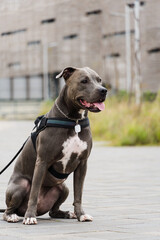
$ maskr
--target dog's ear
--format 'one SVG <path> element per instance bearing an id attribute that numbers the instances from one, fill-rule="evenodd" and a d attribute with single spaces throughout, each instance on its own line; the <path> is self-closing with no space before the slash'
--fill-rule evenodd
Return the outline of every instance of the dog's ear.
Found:
<path id="1" fill-rule="evenodd" d="M 56 77 L 56 79 L 63 77 L 66 81 L 74 72 L 75 72 L 76 68 L 72 67 L 68 67 L 66 68 L 59 73 Z"/>

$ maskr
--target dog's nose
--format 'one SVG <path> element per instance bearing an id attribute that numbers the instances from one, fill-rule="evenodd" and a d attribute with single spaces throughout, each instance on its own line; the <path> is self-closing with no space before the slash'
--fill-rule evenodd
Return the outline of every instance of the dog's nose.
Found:
<path id="1" fill-rule="evenodd" d="M 100 88 L 100 91 L 101 95 L 106 95 L 107 93 L 107 89 L 103 87 L 104 88 Z"/>

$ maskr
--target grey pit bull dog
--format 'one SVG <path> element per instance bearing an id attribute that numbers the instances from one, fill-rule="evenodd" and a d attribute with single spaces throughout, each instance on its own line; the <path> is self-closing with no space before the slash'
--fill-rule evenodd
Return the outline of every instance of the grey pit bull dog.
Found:
<path id="1" fill-rule="evenodd" d="M 31 137 L 29 138 L 15 164 L 14 170 L 9 182 L 6 194 L 6 202 L 7 208 L 3 217 L 7 222 L 19 222 L 19 216 L 24 216 L 23 223 L 27 225 L 37 224 L 36 216 L 42 215 L 48 212 L 51 218 L 76 218 L 81 222 L 94 220 L 91 216 L 85 213 L 82 208 L 82 190 L 87 168 L 87 160 L 90 154 L 92 146 L 92 139 L 89 125 L 84 127 L 80 126 L 80 122 L 87 118 L 88 111 L 94 112 L 98 112 L 104 109 L 104 101 L 108 90 L 102 86 L 101 80 L 98 74 L 88 67 L 80 68 L 66 67 L 56 78 L 64 77 L 66 83 L 64 87 L 51 110 L 44 116 L 49 119 L 58 118 L 77 123 L 76 127 L 71 128 L 55 127 L 48 127 L 39 133 L 36 139 L 36 152 Z M 60 211 L 60 206 L 67 198 L 69 191 L 64 182 L 66 178 L 58 178 L 48 170 L 51 166 L 57 174 L 64 176 L 74 172 L 74 213 L 67 211 Z"/>

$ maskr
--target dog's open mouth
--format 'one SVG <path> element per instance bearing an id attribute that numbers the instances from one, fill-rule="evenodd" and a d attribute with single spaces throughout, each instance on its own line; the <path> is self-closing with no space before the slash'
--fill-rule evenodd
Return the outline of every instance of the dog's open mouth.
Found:
<path id="1" fill-rule="evenodd" d="M 88 110 L 93 112 L 97 112 L 101 111 L 105 109 L 105 105 L 102 99 L 101 99 L 97 102 L 90 103 L 85 100 L 80 99 L 79 101 L 82 106 L 88 109 Z"/>

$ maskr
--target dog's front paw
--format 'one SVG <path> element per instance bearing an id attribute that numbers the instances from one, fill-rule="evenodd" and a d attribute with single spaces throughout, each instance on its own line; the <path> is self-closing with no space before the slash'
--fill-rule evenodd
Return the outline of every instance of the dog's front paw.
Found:
<path id="1" fill-rule="evenodd" d="M 5 213 L 4 212 L 3 218 L 4 220 L 11 223 L 15 223 L 19 221 L 19 217 L 15 214 L 8 215 Z"/>
<path id="2" fill-rule="evenodd" d="M 37 219 L 34 217 L 27 217 L 29 218 L 25 218 L 24 217 L 23 224 L 28 225 L 33 225 L 37 224 Z"/>
<path id="3" fill-rule="evenodd" d="M 93 217 L 87 214 L 83 214 L 85 215 L 81 215 L 79 219 L 80 222 L 91 221 L 93 221 Z"/>

